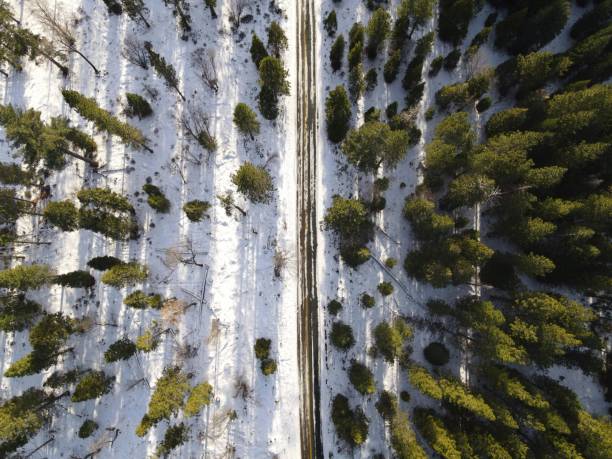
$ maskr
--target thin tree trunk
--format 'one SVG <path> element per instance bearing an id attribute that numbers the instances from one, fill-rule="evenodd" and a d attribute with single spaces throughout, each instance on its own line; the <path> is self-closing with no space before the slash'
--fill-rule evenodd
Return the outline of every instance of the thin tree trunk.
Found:
<path id="1" fill-rule="evenodd" d="M 246 216 L 247 214 L 247 212 L 243 210 L 243 209 L 238 206 L 234 204 L 233 207 L 242 213 L 243 216 Z"/>
<path id="2" fill-rule="evenodd" d="M 3 70 L 1 69 L 0 68 L 0 73 L 2 73 L 7 79 L 9 76 L 9 74 Z"/>
<path id="3" fill-rule="evenodd" d="M 209 5 L 209 8 L 212 18 L 215 19 L 217 18 L 217 15 L 212 5 Z"/>
<path id="4" fill-rule="evenodd" d="M 139 16 L 145 24 L 147 28 L 149 28 L 151 27 L 149 23 L 141 12 L 138 13 Z"/>
<path id="5" fill-rule="evenodd" d="M 96 169 L 99 167 L 99 163 L 96 161 L 85 157 L 79 154 L 73 152 L 67 149 L 63 149 L 62 152 L 70 156 L 85 162 L 89 164 L 92 168 Z"/>
<path id="6" fill-rule="evenodd" d="M 182 93 L 179 88 L 175 86 L 175 89 L 182 99 L 184 101 L 186 101 L 186 99 L 184 95 Z"/>
<path id="7" fill-rule="evenodd" d="M 65 78 L 69 73 L 69 71 L 67 67 L 61 64 L 57 61 L 51 56 L 48 53 L 41 51 L 41 54 L 46 58 L 53 64 L 61 70 L 61 71 Z"/>
<path id="8" fill-rule="evenodd" d="M 82 53 L 77 49 L 75 48 L 71 48 L 72 51 L 76 53 L 84 59 L 93 69 L 97 76 L 98 74 L 99 76 L 100 72 L 92 62 Z"/>

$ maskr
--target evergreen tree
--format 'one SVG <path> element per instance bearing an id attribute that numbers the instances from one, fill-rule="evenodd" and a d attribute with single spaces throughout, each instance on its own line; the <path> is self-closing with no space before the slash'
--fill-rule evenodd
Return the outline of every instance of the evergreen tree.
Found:
<path id="1" fill-rule="evenodd" d="M 374 121 L 365 123 L 356 130 L 351 130 L 348 134 L 342 145 L 342 151 L 346 155 L 348 160 L 362 171 L 367 172 L 374 172 L 383 164 L 389 168 L 393 168 L 404 158 L 407 153 L 409 141 L 408 134 L 403 131 L 394 131 L 386 124 Z"/>
<path id="2" fill-rule="evenodd" d="M 272 22 L 267 30 L 267 45 L 269 50 L 271 54 L 277 58 L 280 58 L 281 53 L 288 48 L 288 41 L 284 31 L 280 25 L 277 21 L 272 21 Z"/>
<path id="3" fill-rule="evenodd" d="M 185 404 L 184 412 L 186 416 L 191 417 L 196 415 L 206 406 L 210 405 L 213 395 L 213 387 L 207 382 L 203 382 L 193 387 L 193 388 Z"/>
<path id="4" fill-rule="evenodd" d="M 183 206 L 183 210 L 187 216 L 190 221 L 194 222 L 198 222 L 202 220 L 206 216 L 207 218 L 206 212 L 210 209 L 211 205 L 208 201 L 193 200 L 188 202 Z"/>
<path id="5" fill-rule="evenodd" d="M 250 136 L 252 140 L 254 140 L 254 136 L 259 134 L 260 130 L 260 124 L 254 111 L 245 103 L 238 103 L 234 109 L 233 118 L 233 122 L 242 134 Z"/>
<path id="6" fill-rule="evenodd" d="M 403 412 L 398 412 L 398 414 L 392 419 L 390 429 L 391 445 L 398 459 L 426 459 L 429 457 L 424 450 L 419 444 L 415 434 L 411 427 L 407 417 Z"/>
<path id="7" fill-rule="evenodd" d="M 106 374 L 102 371 L 90 371 L 81 378 L 78 383 L 71 398 L 72 402 L 79 402 L 88 400 L 98 398 L 110 392 L 114 378 L 106 376 Z"/>
<path id="8" fill-rule="evenodd" d="M 110 345 L 108 349 L 104 353 L 104 358 L 106 363 L 111 363 L 116 362 L 122 360 L 127 360 L 137 352 L 136 345 L 132 341 L 127 338 L 123 338 L 117 341 L 116 341 Z"/>
<path id="9" fill-rule="evenodd" d="M 78 270 L 67 273 L 55 276 L 53 280 L 54 283 L 63 286 L 74 288 L 92 288 L 95 284 L 95 278 L 87 271 Z"/>
<path id="10" fill-rule="evenodd" d="M 328 137 L 332 142 L 337 143 L 342 141 L 345 137 L 349 129 L 351 115 L 352 115 L 350 102 L 344 86 L 340 85 L 328 93 L 326 100 L 326 118 Z"/>
<path id="11" fill-rule="evenodd" d="M 328 34 L 328 36 L 333 37 L 335 34 L 337 30 L 337 17 L 336 12 L 337 11 L 333 10 L 329 12 L 329 13 L 325 18 L 323 22 L 324 26 L 324 28 Z"/>
<path id="12" fill-rule="evenodd" d="M 349 239 L 357 233 L 362 233 L 367 230 L 371 224 L 368 216 L 368 212 L 364 204 L 360 201 L 353 199 L 346 199 L 339 196 L 333 196 L 332 206 L 328 210 L 324 219 L 326 229 L 334 231 L 343 239 Z"/>
<path id="13" fill-rule="evenodd" d="M 217 16 L 215 9 L 217 5 L 216 4 L 216 0 L 205 0 L 205 3 L 208 8 L 209 8 L 211 15 L 212 18 L 216 20 Z"/>
<path id="14" fill-rule="evenodd" d="M 356 361 L 352 361 L 348 371 L 349 379 L 351 383 L 360 394 L 365 395 L 375 393 L 375 383 L 373 374 L 369 368 L 363 364 Z"/>
<path id="15" fill-rule="evenodd" d="M 350 326 L 342 322 L 333 322 L 332 329 L 330 335 L 330 339 L 333 345 L 338 348 L 342 350 L 347 350 L 352 347 L 355 343 L 355 341 L 352 330 Z"/>
<path id="16" fill-rule="evenodd" d="M 0 271 L 0 288 L 25 291 L 32 289 L 32 290 L 40 288 L 51 282 L 53 275 L 53 271 L 48 265 L 36 264 L 27 265 L 18 265 L 11 269 L 7 269 Z"/>
<path id="17" fill-rule="evenodd" d="M 269 56 L 262 59 L 259 65 L 259 81 L 261 88 L 259 96 L 259 107 L 262 114 L 266 119 L 273 120 L 278 116 L 278 98 L 283 95 L 289 95 L 290 87 L 288 79 L 287 81 L 288 73 L 280 60 L 271 56 Z"/>
<path id="18" fill-rule="evenodd" d="M 252 36 L 252 41 L 251 45 L 250 50 L 251 57 L 253 62 L 258 69 L 261 62 L 264 58 L 268 56 L 268 53 L 263 43 L 257 35 L 254 32 Z"/>
<path id="19" fill-rule="evenodd" d="M 139 21 L 143 22 L 147 28 L 150 28 L 150 25 L 146 18 L 146 14 L 148 11 L 145 5 L 144 0 L 121 0 L 123 9 L 126 13 L 132 20 Z"/>
<path id="20" fill-rule="evenodd" d="M 335 72 L 341 69 L 344 55 L 345 47 L 345 40 L 343 35 L 339 35 L 334 42 L 331 48 L 330 53 L 330 59 L 332 70 Z"/>
<path id="21" fill-rule="evenodd" d="M 462 456 L 452 436 L 445 426 L 441 419 L 438 418 L 432 410 L 428 410 L 417 408 L 415 411 L 415 423 L 422 436 L 426 439 L 432 449 L 442 457 L 446 459 L 461 459 Z"/>
<path id="22" fill-rule="evenodd" d="M 70 201 L 66 200 L 64 201 L 60 201 L 50 202 L 46 207 L 44 211 L 44 218 L 51 224 L 59 228 L 63 231 L 74 231 L 79 229 L 79 222 L 78 211 L 75 205 Z"/>
<path id="23" fill-rule="evenodd" d="M 145 42 L 145 48 L 148 54 L 151 65 L 157 73 L 159 77 L 163 78 L 167 86 L 175 90 L 184 102 L 186 99 L 179 87 L 180 84 L 175 69 L 171 64 L 167 63 L 164 57 L 155 52 L 150 42 Z"/>
<path id="24" fill-rule="evenodd" d="M 401 319 L 395 319 L 392 324 L 386 322 L 382 322 L 375 327 L 373 332 L 377 350 L 384 358 L 388 362 L 392 362 L 399 356 L 402 351 L 402 347 L 407 339 L 409 339 L 412 335 L 412 331 L 408 325 Z"/>
<path id="25" fill-rule="evenodd" d="M 180 371 L 179 367 L 173 368 L 166 368 L 156 384 L 155 389 L 148 405 L 148 411 L 143 417 L 139 425 L 136 430 L 136 434 L 142 438 L 149 430 L 162 420 L 168 420 L 172 415 L 176 415 L 180 409 L 184 406 L 184 400 L 190 390 L 186 375 Z"/>
<path id="26" fill-rule="evenodd" d="M 102 275 L 101 280 L 103 283 L 117 288 L 122 288 L 126 286 L 145 281 L 148 276 L 148 268 L 135 262 L 129 262 L 114 266 L 109 269 Z"/>
<path id="27" fill-rule="evenodd" d="M 255 203 L 267 203 L 272 199 L 273 185 L 272 178 L 268 171 L 264 168 L 253 164 L 249 162 L 245 162 L 240 167 L 236 173 L 232 175 L 231 179 L 236 186 L 238 192 L 244 195 L 250 200 Z"/>
<path id="28" fill-rule="evenodd" d="M 40 314 L 42 310 L 41 305 L 28 299 L 21 293 L 16 295 L 9 295 L 0 297 L 0 330 L 7 332 L 23 331 L 34 323 L 34 321 Z"/>
<path id="29" fill-rule="evenodd" d="M 127 105 L 126 113 L 128 117 L 138 116 L 139 119 L 145 118 L 151 115 L 153 111 L 149 103 L 141 96 L 137 94 L 131 93 L 126 93 Z"/>
<path id="30" fill-rule="evenodd" d="M 378 8 L 372 15 L 366 28 L 366 33 L 368 38 L 367 49 L 368 58 L 372 59 L 376 58 L 377 53 L 382 47 L 391 30 L 391 21 L 389 13 L 384 8 Z"/>
<path id="31" fill-rule="evenodd" d="M 368 434 L 368 427 L 369 421 L 360 408 L 351 409 L 347 398 L 341 394 L 337 394 L 332 401 L 331 417 L 339 438 L 340 438 L 352 446 L 356 446 L 360 445 L 366 441 Z"/>
<path id="32" fill-rule="evenodd" d="M 105 131 L 111 134 L 116 135 L 122 139 L 124 143 L 136 147 L 141 147 L 151 152 L 153 151 L 146 145 L 146 140 L 144 136 L 139 130 L 128 124 L 121 121 L 109 112 L 99 107 L 94 99 L 86 97 L 75 91 L 64 89 L 62 94 L 66 103 L 84 118 L 93 122 L 97 129 L 101 131 Z"/>

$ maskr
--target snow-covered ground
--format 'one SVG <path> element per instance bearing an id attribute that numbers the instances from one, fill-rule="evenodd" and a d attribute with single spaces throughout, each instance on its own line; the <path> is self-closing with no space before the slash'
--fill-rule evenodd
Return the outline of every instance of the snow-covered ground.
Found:
<path id="1" fill-rule="evenodd" d="M 73 162 L 63 171 L 51 175 L 52 200 L 73 199 L 82 187 L 107 186 L 128 196 L 135 207 L 141 231 L 140 240 L 120 244 L 87 231 L 67 233 L 40 227 L 40 220 L 22 221 L 21 230 L 39 229 L 40 238 L 52 244 L 23 248 L 28 262 L 48 263 L 62 273 L 82 268 L 94 256 L 111 255 L 148 264 L 152 276 L 141 288 L 192 304 L 156 351 L 120 363 L 104 364 L 103 351 L 123 335 L 135 340 L 155 320 L 162 321 L 159 311 L 141 311 L 122 306 L 122 299 L 128 292 L 97 284 L 91 295 L 81 290 L 54 288 L 41 290 L 37 297 L 49 312 L 61 311 L 73 317 L 92 316 L 97 324 L 87 334 L 70 338 L 76 346 L 76 354 L 40 375 L 16 379 L 2 378 L 1 396 L 12 396 L 31 386 L 40 386 L 45 377 L 58 368 L 100 368 L 117 378 L 112 392 L 95 401 L 63 404 L 51 426 L 55 440 L 32 457 L 83 457 L 94 445 L 113 434 L 103 429 L 113 427 L 121 431 L 111 448 L 104 448 L 98 457 L 143 458 L 153 453 L 168 424 L 163 421 L 141 440 L 133 432 L 146 410 L 153 386 L 165 366 L 177 363 L 193 375 L 192 384 L 208 380 L 214 388 L 214 403 L 197 418 L 188 422 L 191 440 L 176 452 L 176 457 L 220 457 L 234 449 L 236 457 L 297 457 L 299 452 L 297 340 L 295 253 L 296 228 L 295 97 L 285 97 L 280 118 L 273 124 L 260 117 L 263 132 L 253 141 L 240 135 L 232 123 L 233 108 L 240 101 L 256 107 L 258 75 L 249 53 L 252 30 L 265 40 L 267 24 L 276 19 L 284 26 L 290 43 L 284 58 L 291 71 L 291 84 L 295 89 L 295 6 L 292 0 L 277 1 L 284 14 L 269 12 L 267 1 L 249 11 L 254 21 L 240 26 L 241 39 L 230 31 L 228 2 L 219 2 L 217 21 L 212 19 L 203 2 L 190 1 L 193 30 L 187 41 L 181 40 L 176 18 L 162 0 L 148 0 L 150 29 L 138 25 L 125 16 L 109 16 L 103 2 L 96 0 L 57 0 L 57 7 L 82 18 L 76 25 L 80 50 L 102 70 L 100 77 L 77 55 L 70 56 L 70 76 L 64 81 L 47 61 L 27 65 L 25 71 L 1 82 L 2 103 L 38 109 L 47 117 L 63 114 L 91 134 L 93 128 L 65 105 L 59 89 L 66 86 L 96 99 L 101 106 L 120 115 L 127 91 L 151 97 L 146 92 L 157 92 L 151 118 L 129 121 L 145 132 L 155 153 L 136 151 L 101 133 L 95 136 L 99 146 L 100 174 L 86 173 L 78 162 Z M 275 180 L 274 200 L 269 205 L 251 205 L 235 194 L 238 203 L 249 215 L 227 216 L 216 196 L 234 188 L 230 177 L 245 160 L 268 167 Z M 153 73 L 129 64 L 120 54 L 127 35 L 152 42 L 154 49 L 176 68 L 186 104 Z M 194 106 L 208 113 L 219 150 L 210 156 L 182 132 L 179 119 Z M 191 52 L 201 47 L 215 51 L 220 87 L 217 95 L 207 88 L 192 67 Z M 2 334 L 1 371 L 29 351 L 27 332 L 13 336 Z M 258 336 L 272 339 L 272 356 L 279 362 L 277 374 L 263 377 L 252 348 Z M 141 189 L 149 176 L 173 203 L 170 214 L 156 214 L 144 201 Z M 197 254 L 199 266 L 170 263 L 164 250 L 190 242 Z M 211 202 L 210 218 L 198 223 L 189 222 L 181 207 L 194 198 Z M 13 0 L 12 9 L 27 27 L 41 31 L 26 2 Z M 93 418 L 101 427 L 90 439 L 80 440 L 75 433 L 85 418 Z M 275 278 L 273 269 L 275 249 L 285 252 L 290 260 L 281 280 Z M 251 390 L 246 400 L 236 396 L 235 383 L 243 379 Z M 45 429 L 24 448 L 28 452 L 51 435 Z M 194 358 L 183 357 L 186 344 L 198 350 Z M 8 145 L 2 142 L 2 159 L 7 160 Z M 237 420 L 229 422 L 229 410 L 236 410 Z"/>

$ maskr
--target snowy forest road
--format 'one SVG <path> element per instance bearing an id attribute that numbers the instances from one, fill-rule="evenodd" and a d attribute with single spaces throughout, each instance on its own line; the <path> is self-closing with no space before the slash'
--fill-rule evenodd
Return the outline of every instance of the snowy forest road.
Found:
<path id="1" fill-rule="evenodd" d="M 299 0 L 297 19 L 297 130 L 298 179 L 297 198 L 298 226 L 298 356 L 300 372 L 300 430 L 302 459 L 323 459 L 321 439 L 318 331 L 318 307 L 316 273 L 317 233 L 316 196 L 316 151 L 317 127 L 316 88 L 316 41 L 314 7 L 314 0 Z"/>

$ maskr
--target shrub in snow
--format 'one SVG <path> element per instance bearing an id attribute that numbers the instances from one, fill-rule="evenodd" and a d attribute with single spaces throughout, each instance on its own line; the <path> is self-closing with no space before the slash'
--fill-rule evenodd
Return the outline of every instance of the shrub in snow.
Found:
<path id="1" fill-rule="evenodd" d="M 393 285 L 389 282 L 381 282 L 377 287 L 378 291 L 382 294 L 380 295 L 386 296 L 390 295 L 393 293 L 394 289 Z"/>
<path id="2" fill-rule="evenodd" d="M 343 35 L 339 35 L 332 45 L 330 52 L 330 61 L 332 69 L 335 72 L 341 69 L 344 55 L 345 47 L 345 40 Z"/>
<path id="3" fill-rule="evenodd" d="M 370 259 L 371 253 L 367 247 L 363 247 L 356 245 L 345 244 L 341 244 L 340 249 L 340 254 L 344 262 L 349 266 L 353 268 L 357 268 L 360 265 L 366 262 Z"/>
<path id="4" fill-rule="evenodd" d="M 337 394 L 332 401 L 332 407 L 331 414 L 332 420 L 339 438 L 352 446 L 356 446 L 360 445 L 366 441 L 368 434 L 368 419 L 360 408 L 351 409 L 347 397 L 341 394 Z"/>
<path id="5" fill-rule="evenodd" d="M 442 67 L 444 63 L 445 59 L 443 56 L 437 56 L 431 61 L 429 71 L 428 73 L 429 77 L 434 77 L 438 74 Z"/>
<path id="6" fill-rule="evenodd" d="M 449 351 L 444 344 L 437 342 L 432 342 L 426 347 L 423 352 L 426 359 L 430 364 L 437 366 L 441 366 L 447 364 L 450 358 L 450 354 Z"/>
<path id="7" fill-rule="evenodd" d="M 36 264 L 28 265 L 22 264 L 11 268 L 0 271 L 0 287 L 5 289 L 26 291 L 30 289 L 37 289 L 49 283 L 53 277 L 53 272 L 49 266 L 40 264 Z"/>
<path id="8" fill-rule="evenodd" d="M 68 200 L 60 201 L 51 202 L 45 207 L 44 214 L 45 219 L 51 224 L 59 228 L 63 231 L 73 231 L 79 229 L 79 221 L 78 210 L 74 204 Z"/>
<path id="9" fill-rule="evenodd" d="M 104 354 L 104 358 L 107 363 L 115 362 L 121 360 L 126 360 L 136 353 L 137 349 L 135 343 L 127 338 L 123 338 L 111 344 Z"/>
<path id="10" fill-rule="evenodd" d="M 112 377 L 107 377 L 103 371 L 91 371 L 84 375 L 79 381 L 70 399 L 74 402 L 80 402 L 100 397 L 111 390 L 113 379 Z"/>
<path id="11" fill-rule="evenodd" d="M 170 201 L 166 198 L 162 191 L 156 186 L 148 183 L 143 186 L 143 191 L 148 195 L 147 202 L 152 208 L 158 212 L 163 213 L 168 213 L 170 209 L 171 205 Z"/>
<path id="12" fill-rule="evenodd" d="M 260 130 L 260 124 L 254 111 L 245 103 L 238 103 L 234 109 L 233 118 L 233 122 L 241 133 L 245 135 L 249 135 L 253 140 L 255 135 L 259 134 Z"/>
<path id="13" fill-rule="evenodd" d="M 391 392 L 384 390 L 380 394 L 378 400 L 375 405 L 378 412 L 383 419 L 388 421 L 394 418 L 398 411 L 398 407 L 397 396 Z"/>
<path id="14" fill-rule="evenodd" d="M 343 350 L 347 350 L 353 346 L 355 342 L 352 329 L 349 325 L 339 321 L 333 323 L 332 328 L 330 335 L 330 339 L 333 345 L 338 348 Z"/>
<path id="15" fill-rule="evenodd" d="M 258 338 L 255 343 L 254 348 L 256 358 L 261 360 L 269 357 L 270 350 L 271 344 L 271 340 L 264 338 Z"/>
<path id="16" fill-rule="evenodd" d="M 148 276 L 148 269 L 147 267 L 136 262 L 128 262 L 120 265 L 116 265 L 109 269 L 102 275 L 101 280 L 103 283 L 117 288 L 121 288 L 126 286 L 145 281 Z"/>
<path id="17" fill-rule="evenodd" d="M 349 72 L 349 76 L 348 87 L 352 102 L 355 102 L 362 96 L 366 88 L 366 84 L 364 76 L 363 65 L 362 63 L 357 63 L 354 67 L 350 68 Z"/>
<path id="18" fill-rule="evenodd" d="M 56 276 L 53 282 L 59 285 L 66 286 L 74 288 L 89 288 L 95 285 L 95 279 L 90 273 L 86 271 L 81 271 L 80 270 Z"/>
<path id="19" fill-rule="evenodd" d="M 175 449 L 185 443 L 188 439 L 189 428 L 183 423 L 179 423 L 181 424 L 169 426 L 164 435 L 164 438 L 157 448 L 155 453 L 155 457 L 167 457 Z"/>
<path id="20" fill-rule="evenodd" d="M 334 316 L 335 316 L 339 313 L 342 308 L 342 304 L 337 300 L 333 299 L 335 300 L 332 300 L 328 303 L 327 308 L 330 314 Z"/>
<path id="21" fill-rule="evenodd" d="M 377 84 L 378 73 L 377 72 L 374 68 L 369 70 L 368 71 L 365 76 L 366 87 L 366 91 L 369 92 L 373 91 L 376 88 Z"/>
<path id="22" fill-rule="evenodd" d="M 461 53 L 460 49 L 456 48 L 450 52 L 444 59 L 443 64 L 445 70 L 450 72 L 451 71 L 455 69 L 461 57 Z"/>
<path id="23" fill-rule="evenodd" d="M 191 417 L 197 415 L 204 407 L 209 405 L 213 396 L 213 388 L 208 382 L 204 382 L 195 386 L 194 386 L 185 404 L 184 413 L 186 416 Z"/>
<path id="24" fill-rule="evenodd" d="M 34 321 L 40 314 L 42 310 L 41 305 L 33 301 L 29 300 L 22 294 L 16 295 L 7 295 L 0 297 L 0 330 L 8 332 L 22 331 L 32 325 Z"/>
<path id="25" fill-rule="evenodd" d="M 372 15 L 367 25 L 366 32 L 368 38 L 367 47 L 367 54 L 370 59 L 376 58 L 378 52 L 382 47 L 391 30 L 391 19 L 389 13 L 383 8 L 378 8 Z"/>
<path id="26" fill-rule="evenodd" d="M 375 306 L 375 298 L 367 293 L 363 293 L 360 298 L 360 302 L 362 307 L 366 309 L 367 309 L 371 308 Z"/>
<path id="27" fill-rule="evenodd" d="M 264 375 L 267 376 L 275 373 L 277 369 L 277 364 L 275 360 L 270 358 L 266 358 L 261 360 L 260 365 L 261 370 Z"/>
<path id="28" fill-rule="evenodd" d="M 375 327 L 373 334 L 378 352 L 383 356 L 386 361 L 393 362 L 400 354 L 405 341 L 409 339 L 412 335 L 412 329 L 401 319 L 396 319 L 390 324 L 386 322 L 382 322 Z"/>
<path id="29" fill-rule="evenodd" d="M 353 360 L 348 370 L 349 380 L 356 390 L 363 395 L 371 394 L 375 392 L 375 383 L 373 374 L 369 368 L 363 364 Z"/>
<path id="30" fill-rule="evenodd" d="M 126 115 L 130 117 L 136 116 L 140 119 L 150 116 L 153 112 L 152 108 L 146 99 L 139 95 L 134 93 L 126 93 L 127 105 L 126 111 Z"/>
<path id="31" fill-rule="evenodd" d="M 270 25 L 267 30 L 267 45 L 269 50 L 271 54 L 278 58 L 279 58 L 282 52 L 288 48 L 288 40 L 285 33 L 280 25 L 277 21 L 273 21 Z"/>
<path id="32" fill-rule="evenodd" d="M 390 257 L 385 260 L 385 265 L 386 267 L 391 269 L 394 268 L 397 264 L 397 259 L 393 258 Z"/>
<path id="33" fill-rule="evenodd" d="M 283 95 L 289 95 L 290 91 L 290 85 L 288 79 L 288 72 L 284 67 L 282 61 L 273 56 L 268 56 L 263 58 L 259 64 L 259 80 L 261 88 L 259 96 L 259 109 L 265 119 L 273 120 L 278 117 L 279 110 L 278 105 L 279 97 Z"/>
<path id="34" fill-rule="evenodd" d="M 398 49 L 392 52 L 385 64 L 383 71 L 384 81 L 388 84 L 392 83 L 397 77 L 401 63 L 402 59 L 401 51 Z"/>
<path id="35" fill-rule="evenodd" d="M 98 425 L 95 421 L 88 419 L 81 424 L 78 433 L 79 438 L 84 439 L 90 437 L 94 432 L 94 431 L 98 429 Z"/>
<path id="36" fill-rule="evenodd" d="M 94 269 L 100 271 L 104 271 L 113 267 L 119 265 L 123 263 L 123 261 L 115 257 L 111 256 L 102 256 L 100 257 L 95 257 L 88 261 L 86 265 Z"/>
<path id="37" fill-rule="evenodd" d="M 206 212 L 210 209 L 211 205 L 208 201 L 193 200 L 186 203 L 183 207 L 183 209 L 189 220 L 194 222 L 198 222 L 202 220 L 206 216 Z"/>
<path id="38" fill-rule="evenodd" d="M 137 350 L 146 353 L 151 352 L 155 350 L 159 344 L 159 336 L 158 331 L 155 327 L 152 329 L 146 330 L 142 335 L 138 336 L 135 343 Z"/>
<path id="39" fill-rule="evenodd" d="M 245 162 L 240 167 L 236 173 L 231 176 L 231 180 L 236 186 L 238 192 L 244 195 L 254 203 L 265 203 L 269 202 L 272 196 L 273 186 L 272 177 L 266 169 L 260 166 L 257 166 L 249 162 Z"/>
<path id="40" fill-rule="evenodd" d="M 344 138 L 350 127 L 351 111 L 351 105 L 344 86 L 340 85 L 330 91 L 326 99 L 325 108 L 326 106 L 326 120 L 327 132 L 329 140 L 335 143 L 341 142 Z"/>
<path id="41" fill-rule="evenodd" d="M 327 32 L 330 37 L 334 36 L 337 30 L 337 18 L 336 11 L 332 10 L 325 18 L 323 22 L 325 31 Z"/>
<path id="42" fill-rule="evenodd" d="M 190 389 L 187 377 L 177 366 L 170 368 L 165 368 L 162 375 L 158 380 L 148 405 L 148 411 L 143 417 L 136 429 L 136 435 L 143 437 L 151 428 L 161 421 L 170 419 L 172 415 L 177 415 L 179 411 L 184 405 L 184 400 Z"/>
<path id="43" fill-rule="evenodd" d="M 263 43 L 257 35 L 253 32 L 251 45 L 250 50 L 251 57 L 253 62 L 258 69 L 260 63 L 264 58 L 268 56 L 268 53 Z"/>

